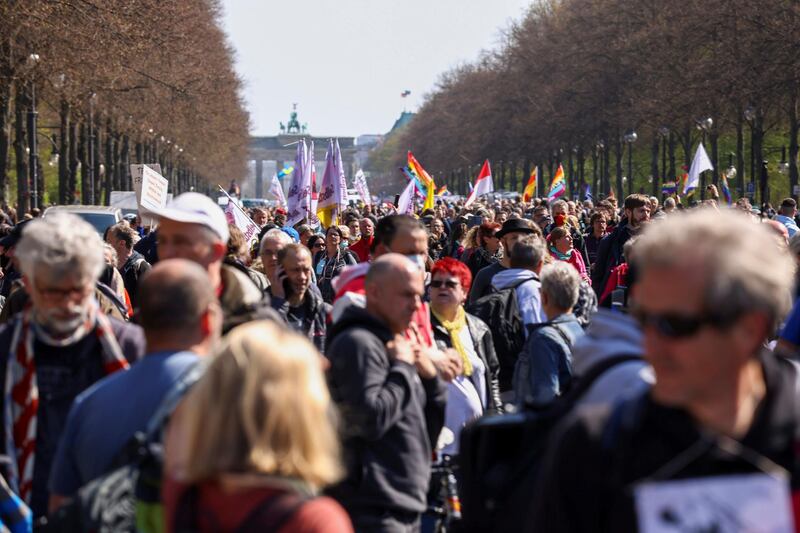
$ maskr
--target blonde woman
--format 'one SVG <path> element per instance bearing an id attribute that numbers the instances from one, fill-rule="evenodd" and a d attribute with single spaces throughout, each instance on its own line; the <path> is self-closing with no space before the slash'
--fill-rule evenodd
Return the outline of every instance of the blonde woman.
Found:
<path id="1" fill-rule="evenodd" d="M 232 330 L 204 375 L 187 396 L 171 422 L 166 440 L 164 501 L 168 531 L 256 531 L 349 532 L 353 530 L 346 512 L 333 499 L 315 496 L 320 489 L 341 478 L 340 448 L 332 418 L 332 407 L 322 368 L 322 358 L 307 339 L 269 322 L 250 322 Z"/>

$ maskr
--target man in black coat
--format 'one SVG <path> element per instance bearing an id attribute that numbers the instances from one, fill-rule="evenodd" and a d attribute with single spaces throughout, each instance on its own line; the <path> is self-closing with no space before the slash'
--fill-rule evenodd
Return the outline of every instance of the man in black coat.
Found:
<path id="1" fill-rule="evenodd" d="M 601 240 L 598 246 L 597 259 L 592 274 L 592 285 L 599 298 L 603 293 L 611 271 L 623 261 L 623 246 L 631 236 L 639 233 L 644 225 L 650 220 L 650 202 L 647 196 L 640 194 L 632 194 L 625 199 L 624 206 L 625 217 L 613 231 Z"/>
<path id="2" fill-rule="evenodd" d="M 399 254 L 386 254 L 372 264 L 366 278 L 366 309 L 350 305 L 330 330 L 327 354 L 331 364 L 329 375 L 331 393 L 341 412 L 347 476 L 345 480 L 330 491 L 347 510 L 357 531 L 418 531 L 420 516 L 426 507 L 426 497 L 430 476 L 431 449 L 444 423 L 446 388 L 425 350 L 419 349 L 417 340 L 407 340 L 403 335 L 410 324 L 424 291 L 422 272 L 414 262 Z"/>

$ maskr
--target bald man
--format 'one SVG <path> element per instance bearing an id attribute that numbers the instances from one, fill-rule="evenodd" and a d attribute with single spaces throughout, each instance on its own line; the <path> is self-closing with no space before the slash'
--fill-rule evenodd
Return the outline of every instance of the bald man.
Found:
<path id="1" fill-rule="evenodd" d="M 62 504 L 88 482 L 110 471 L 115 458 L 136 433 L 144 430 L 164 397 L 177 381 L 203 357 L 209 354 L 220 335 L 223 320 L 220 306 L 206 270 L 195 262 L 182 259 L 161 260 L 139 283 L 139 320 L 145 332 L 148 355 L 128 371 L 112 374 L 78 396 L 72 405 L 56 455 L 50 479 L 51 511 Z"/>
<path id="2" fill-rule="evenodd" d="M 344 445 L 348 470 L 346 479 L 333 490 L 333 494 L 348 511 L 357 531 L 417 531 L 420 515 L 426 507 L 426 494 L 429 482 L 431 449 L 444 423 L 446 388 L 420 339 L 407 340 L 403 334 L 410 327 L 424 291 L 422 272 L 416 262 L 403 255 L 390 253 L 381 256 L 370 267 L 365 280 L 366 307 L 350 306 L 329 331 L 327 355 L 331 362 L 330 383 L 332 396 L 339 406 L 343 417 Z"/>

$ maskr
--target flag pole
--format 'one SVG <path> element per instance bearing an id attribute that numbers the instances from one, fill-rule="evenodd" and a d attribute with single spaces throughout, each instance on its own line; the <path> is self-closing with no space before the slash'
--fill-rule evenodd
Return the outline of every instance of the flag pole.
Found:
<path id="1" fill-rule="evenodd" d="M 220 184 L 218 184 L 219 189 L 228 197 L 230 203 L 232 203 L 249 221 L 258 227 L 258 226 L 249 216 L 234 200 Z"/>

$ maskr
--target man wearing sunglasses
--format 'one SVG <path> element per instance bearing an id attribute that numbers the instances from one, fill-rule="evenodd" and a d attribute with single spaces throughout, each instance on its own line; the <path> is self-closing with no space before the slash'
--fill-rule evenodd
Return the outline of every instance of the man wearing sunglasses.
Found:
<path id="1" fill-rule="evenodd" d="M 776 501 L 788 507 L 790 490 L 794 501 L 800 501 L 800 401 L 800 380 L 794 364 L 763 348 L 790 305 L 795 266 L 789 254 L 778 246 L 763 225 L 753 223 L 741 214 L 702 209 L 686 215 L 673 215 L 649 228 L 637 242 L 636 266 L 639 280 L 632 290 L 637 318 L 643 330 L 644 357 L 653 366 L 656 382 L 648 393 L 602 409 L 582 411 L 561 430 L 550 446 L 535 503 L 534 521 L 538 531 L 635 531 L 642 512 L 648 512 L 638 485 L 647 480 L 649 490 L 675 490 L 672 480 L 681 479 L 685 490 L 699 490 L 701 510 L 711 512 L 709 501 L 729 501 L 732 474 L 752 474 L 751 483 L 779 483 L 786 496 Z M 785 477 L 762 476 L 766 472 L 785 472 Z"/>

